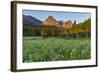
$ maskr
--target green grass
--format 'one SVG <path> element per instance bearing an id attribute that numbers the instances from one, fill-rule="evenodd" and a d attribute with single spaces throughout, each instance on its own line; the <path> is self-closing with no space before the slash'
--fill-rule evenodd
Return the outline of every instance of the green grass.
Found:
<path id="1" fill-rule="evenodd" d="M 91 57 L 91 52 L 90 54 L 91 48 L 90 50 L 91 46 L 90 39 L 88 38 L 68 39 L 56 37 L 49 37 L 44 39 L 41 37 L 24 37 L 23 40 L 23 62 L 32 62 L 47 61 L 52 61 L 67 60 L 75 60 L 90 59 Z"/>

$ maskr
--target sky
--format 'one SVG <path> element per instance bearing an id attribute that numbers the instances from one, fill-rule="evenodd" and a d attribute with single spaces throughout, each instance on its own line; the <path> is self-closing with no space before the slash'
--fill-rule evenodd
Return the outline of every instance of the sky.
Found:
<path id="1" fill-rule="evenodd" d="M 25 15 L 29 15 L 34 17 L 42 21 L 43 21 L 47 18 L 49 17 L 47 16 L 53 16 L 56 20 L 60 21 L 61 20 L 66 21 L 71 20 L 72 21 L 76 20 L 76 22 L 77 24 L 84 21 L 85 20 L 91 17 L 91 14 L 90 13 L 78 12 L 69 12 L 65 11 L 67 12 L 55 11 L 48 11 L 34 10 L 23 10 L 23 14 Z"/>

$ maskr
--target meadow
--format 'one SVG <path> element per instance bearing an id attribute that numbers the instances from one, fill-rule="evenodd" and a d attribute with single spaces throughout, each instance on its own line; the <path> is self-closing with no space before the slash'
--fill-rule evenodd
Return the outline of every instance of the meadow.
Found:
<path id="1" fill-rule="evenodd" d="M 28 62 L 35 62 L 50 61 L 54 61 L 69 60 L 77 60 L 90 59 L 91 57 L 91 43 L 90 38 L 73 38 L 69 39 L 60 37 L 49 37 L 45 38 L 39 37 L 23 37 L 23 62 L 27 63 Z"/>

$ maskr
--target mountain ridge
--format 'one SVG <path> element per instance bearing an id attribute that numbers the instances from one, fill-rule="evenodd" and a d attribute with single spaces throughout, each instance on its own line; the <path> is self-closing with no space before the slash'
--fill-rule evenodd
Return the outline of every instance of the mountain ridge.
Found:
<path id="1" fill-rule="evenodd" d="M 39 26 L 37 25 L 41 26 L 42 25 L 42 21 L 41 21 L 38 19 L 34 17 L 29 15 L 27 16 L 28 15 L 23 15 L 23 24 L 26 25 L 35 25 Z"/>
<path id="2" fill-rule="evenodd" d="M 32 16 L 28 15 L 23 15 L 23 24 L 27 26 L 34 26 L 32 25 L 37 26 L 53 26 L 67 28 L 71 28 L 73 24 L 71 20 L 65 21 L 61 20 L 63 21 L 57 21 L 56 18 L 52 17 L 54 16 L 49 16 L 43 21 L 40 20 Z"/>

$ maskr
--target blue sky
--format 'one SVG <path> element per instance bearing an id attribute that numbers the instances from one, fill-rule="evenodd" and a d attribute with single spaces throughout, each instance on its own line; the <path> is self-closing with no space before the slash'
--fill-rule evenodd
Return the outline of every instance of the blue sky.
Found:
<path id="1" fill-rule="evenodd" d="M 49 16 L 53 16 L 55 19 L 59 21 L 60 20 L 64 20 L 65 21 L 70 20 L 74 21 L 75 19 L 77 23 L 83 22 L 85 20 L 91 17 L 91 14 L 90 13 L 86 13 L 80 12 L 82 13 L 78 12 L 65 12 L 57 11 L 59 12 L 53 11 L 47 11 L 33 10 L 23 10 L 23 14 L 26 15 L 30 15 L 42 21 L 43 21 Z"/>

